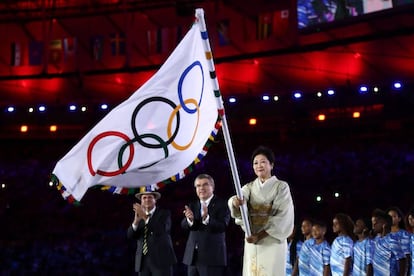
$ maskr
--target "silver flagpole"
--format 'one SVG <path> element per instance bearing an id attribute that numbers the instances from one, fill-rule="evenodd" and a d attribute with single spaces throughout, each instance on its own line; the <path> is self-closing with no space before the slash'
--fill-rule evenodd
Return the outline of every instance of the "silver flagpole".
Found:
<path id="1" fill-rule="evenodd" d="M 225 115 L 223 102 L 220 91 L 215 69 L 213 58 L 209 41 L 208 36 L 206 25 L 204 18 L 204 10 L 201 8 L 197 8 L 195 14 L 197 20 L 196 23 L 199 24 L 205 52 L 207 60 L 208 60 L 210 75 L 214 91 L 218 106 L 220 116 L 222 121 L 222 128 L 226 147 L 231 169 L 235 188 L 237 196 L 242 199 L 243 195 L 238 174 L 237 164 L 236 163 L 229 130 Z M 251 233 L 248 215 L 247 207 L 246 203 L 239 207 L 241 212 L 243 222 L 245 227 L 245 236 L 251 236 Z"/>

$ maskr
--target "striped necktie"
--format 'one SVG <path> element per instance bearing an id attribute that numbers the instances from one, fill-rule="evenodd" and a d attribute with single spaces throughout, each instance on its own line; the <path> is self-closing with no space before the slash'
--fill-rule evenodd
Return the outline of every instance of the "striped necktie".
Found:
<path id="1" fill-rule="evenodd" d="M 147 242 L 148 234 L 148 223 L 146 223 L 144 227 L 144 235 L 143 246 L 143 250 L 142 248 L 143 255 L 146 255 L 148 252 L 148 246 Z M 151 214 L 148 214 L 148 220 L 151 216 Z"/>

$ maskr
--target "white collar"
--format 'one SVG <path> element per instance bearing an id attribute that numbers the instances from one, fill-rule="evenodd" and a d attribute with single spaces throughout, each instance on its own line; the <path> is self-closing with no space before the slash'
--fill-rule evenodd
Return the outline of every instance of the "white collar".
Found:
<path id="1" fill-rule="evenodd" d="M 214 196 L 214 194 L 212 194 L 212 196 L 208 198 L 209 199 L 202 201 L 204 200 L 200 200 L 200 204 L 202 204 L 204 201 L 207 206 L 208 206 L 210 202 Z"/>

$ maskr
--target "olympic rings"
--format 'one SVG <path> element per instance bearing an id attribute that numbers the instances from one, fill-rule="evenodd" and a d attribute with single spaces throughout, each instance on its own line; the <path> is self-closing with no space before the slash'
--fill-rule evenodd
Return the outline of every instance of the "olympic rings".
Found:
<path id="1" fill-rule="evenodd" d="M 180 151 L 188 149 L 192 144 L 196 136 L 199 124 L 200 116 L 200 110 L 204 89 L 204 73 L 202 65 L 200 61 L 195 61 L 182 72 L 178 81 L 177 91 L 179 103 L 178 105 L 168 98 L 158 96 L 147 98 L 140 102 L 134 109 L 131 115 L 131 129 L 134 136 L 132 139 L 122 132 L 114 131 L 108 131 L 98 134 L 89 144 L 87 152 L 87 160 L 89 170 L 92 176 L 98 175 L 110 177 L 125 173 L 132 163 L 134 156 L 134 143 L 136 142 L 145 148 L 151 148 L 153 149 L 162 148 L 164 153 L 164 160 L 169 156 L 168 144 Z M 159 135 L 152 133 L 146 133 L 142 134 L 138 133 L 136 121 L 140 111 L 146 104 L 157 102 L 168 104 L 172 109 L 167 124 L 167 139 L 165 142 Z M 116 136 L 121 138 L 127 142 L 119 148 L 117 161 L 118 169 L 113 171 L 103 171 L 102 169 L 94 170 L 92 162 L 92 151 L 98 141 L 109 136 Z M 194 131 L 190 141 L 186 144 L 180 146 L 175 140 L 179 131 L 181 120 L 179 110 L 182 108 L 187 114 L 192 114 L 197 113 L 197 120 Z M 201 80 L 201 89 L 198 101 L 195 98 L 183 99 L 183 86 L 190 72 L 199 72 L 195 69 L 199 67 Z M 142 166 L 136 169 L 143 169 L 151 167 L 161 161 L 161 160 Z M 123 158 L 124 152 L 129 147 L 129 155 L 125 164 L 123 164 Z M 143 139 L 154 139 L 157 143 L 149 143 Z M 188 104 L 194 105 L 194 108 L 189 108 Z M 174 129 L 172 127 L 174 123 L 176 124 Z"/>
<path id="2" fill-rule="evenodd" d="M 131 126 L 134 136 L 139 144 L 145 147 L 152 148 L 158 148 L 162 147 L 162 145 L 150 144 L 143 141 L 137 131 L 135 121 L 136 123 L 136 118 L 140 109 L 145 105 L 150 102 L 159 101 L 164 102 L 168 104 L 175 110 L 177 106 L 176 105 L 175 103 L 168 99 L 161 97 L 152 97 L 144 100 L 134 109 L 131 120 Z M 171 142 L 175 138 L 178 133 L 178 129 L 180 122 L 180 114 L 176 112 L 177 121 L 176 128 L 172 136 L 165 142 L 168 146 Z"/>
<path id="3" fill-rule="evenodd" d="M 183 103 L 192 103 L 196 106 L 197 116 L 197 123 L 192 137 L 190 142 L 187 145 L 183 146 L 178 145 L 174 140 L 173 140 L 171 144 L 175 148 L 179 150 L 184 150 L 188 148 L 192 143 L 194 139 L 196 134 L 196 130 L 198 129 L 199 117 L 200 117 L 199 108 L 195 99 L 188 99 Z M 171 123 L 174 113 L 177 113 L 180 106 L 178 106 L 171 115 L 170 118 L 168 125 L 167 132 L 168 132 L 168 136 L 171 136 Z M 185 109 L 183 105 L 183 109 Z"/>
<path id="4" fill-rule="evenodd" d="M 198 104 L 199 105 L 201 104 L 202 96 L 203 96 L 204 84 L 204 72 L 203 72 L 201 63 L 199 61 L 195 61 L 195 62 L 185 69 L 179 80 L 178 87 L 178 94 L 180 102 L 180 103 L 185 111 L 190 114 L 192 114 L 197 111 L 196 109 L 192 110 L 186 107 L 188 106 L 185 105 L 185 101 L 183 101 L 182 94 L 182 86 L 185 78 L 190 71 L 194 66 L 199 66 L 201 72 L 202 80 L 201 90 L 200 97 Z"/>
<path id="5" fill-rule="evenodd" d="M 145 134 L 140 137 L 144 138 L 148 138 L 147 137 L 156 139 L 157 140 L 158 140 L 163 147 L 165 156 L 165 158 L 167 158 L 169 154 L 168 153 L 168 148 L 165 142 L 159 137 L 155 135 L 151 134 Z M 135 138 L 129 141 L 121 147 L 118 156 L 118 165 L 120 168 L 123 167 L 122 163 L 122 159 L 123 153 L 125 150 L 127 146 L 132 145 L 133 142 L 137 142 L 137 139 Z M 154 162 L 150 164 L 145 166 L 140 167 L 137 169 L 142 169 L 150 167 L 154 165 L 159 162 Z"/>
<path id="6" fill-rule="evenodd" d="M 128 142 L 130 140 L 128 136 L 123 133 L 115 131 L 108 131 L 102 133 L 98 135 L 93 139 L 89 145 L 87 152 L 87 156 L 88 166 L 90 172 L 93 177 L 97 174 L 104 176 L 112 177 L 113 176 L 124 173 L 128 167 L 129 167 L 132 162 L 134 153 L 134 147 L 131 143 L 129 146 L 130 154 L 127 161 L 125 165 L 119 167 L 119 170 L 111 172 L 107 172 L 99 170 L 99 169 L 95 172 L 93 168 L 92 161 L 92 152 L 93 148 L 95 145 L 99 140 L 108 136 L 117 136 L 123 139 Z"/>

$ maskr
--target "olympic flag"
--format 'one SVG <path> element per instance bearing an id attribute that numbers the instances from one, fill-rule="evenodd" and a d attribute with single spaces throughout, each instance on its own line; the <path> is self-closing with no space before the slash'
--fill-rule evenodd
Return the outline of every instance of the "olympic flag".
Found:
<path id="1" fill-rule="evenodd" d="M 97 185 L 125 188 L 134 188 L 156 184 L 180 174 L 195 161 L 206 154 L 205 144 L 216 135 L 220 125 L 217 100 L 212 87 L 206 55 L 203 45 L 199 24 L 194 24 L 170 56 L 153 77 L 127 99 L 112 110 L 77 143 L 56 165 L 52 174 L 52 179 L 57 182 L 64 198 L 72 197 L 79 202 L 90 187 Z"/>

